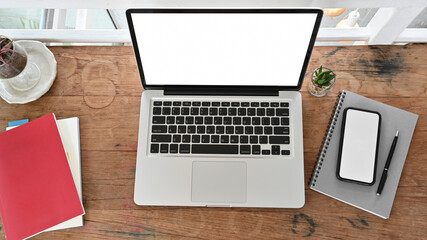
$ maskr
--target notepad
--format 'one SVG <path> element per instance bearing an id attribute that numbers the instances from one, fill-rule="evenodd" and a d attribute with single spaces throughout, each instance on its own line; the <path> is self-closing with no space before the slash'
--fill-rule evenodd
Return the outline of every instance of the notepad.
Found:
<path id="1" fill-rule="evenodd" d="M 70 219 L 85 214 L 72 176 L 54 114 L 50 114 L 0 134 L 0 211 L 6 235 L 8 240 L 28 238 Z"/>
<path id="2" fill-rule="evenodd" d="M 379 137 L 379 133 L 381 120 L 381 115 L 377 112 L 354 108 L 349 107 L 349 108 L 344 109 L 343 123 L 342 128 L 340 146 L 337 165 L 337 176 L 340 180 L 347 181 L 352 181 L 356 183 L 372 185 L 375 181 L 375 175 Z"/>
<path id="3" fill-rule="evenodd" d="M 321 193 L 371 213 L 383 218 L 389 218 L 398 186 L 399 181 L 406 158 L 417 121 L 418 115 L 379 102 L 345 90 L 343 90 L 339 97 L 323 144 L 310 183 L 310 188 Z M 395 150 L 393 157 L 393 164 L 388 173 L 389 175 L 381 196 L 376 195 L 379 181 L 370 186 L 341 181 L 336 176 L 337 166 L 343 123 L 344 109 L 349 107 L 362 109 L 380 113 L 381 117 L 380 131 L 379 136 L 377 166 L 379 170 L 384 168 L 391 143 L 387 141 L 393 138 L 397 130 L 399 130 L 399 143 Z M 375 171 L 375 178 L 380 179 L 382 171 Z M 366 143 L 359 143 L 363 145 Z"/>

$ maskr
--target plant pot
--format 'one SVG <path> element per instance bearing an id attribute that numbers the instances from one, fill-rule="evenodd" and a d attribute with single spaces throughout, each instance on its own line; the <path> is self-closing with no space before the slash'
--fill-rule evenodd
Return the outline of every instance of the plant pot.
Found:
<path id="1" fill-rule="evenodd" d="M 12 42 L 12 51 L 2 55 L 4 63 L 0 63 L 0 80 L 3 79 L 8 80 L 11 87 L 18 91 L 26 91 L 31 89 L 39 82 L 41 74 L 40 70 L 36 64 L 28 61 L 27 53 L 24 47 L 23 47 L 16 42 L 4 36 L 0 36 L 0 39 L 4 39 L 9 40 L 6 42 Z"/>
<path id="2" fill-rule="evenodd" d="M 336 82 L 336 76 L 330 81 L 330 85 L 328 86 L 318 86 L 315 82 L 315 73 L 320 69 L 318 68 L 316 69 L 315 69 L 311 76 L 311 80 L 309 84 L 308 85 L 308 90 L 310 94 L 316 97 L 322 97 L 324 96 L 332 89 Z M 324 71 L 331 71 L 332 75 L 333 74 L 335 73 L 330 69 L 325 67 L 322 67 Z"/>

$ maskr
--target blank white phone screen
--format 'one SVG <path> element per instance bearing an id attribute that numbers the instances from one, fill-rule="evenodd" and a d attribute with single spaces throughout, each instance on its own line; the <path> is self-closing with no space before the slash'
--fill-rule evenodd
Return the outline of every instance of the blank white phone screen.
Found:
<path id="1" fill-rule="evenodd" d="M 378 114 L 369 112 L 361 111 L 353 109 L 348 109 L 346 115 L 345 126 L 343 140 L 339 175 L 343 178 L 368 183 L 373 182 L 375 163 L 377 145 L 378 131 L 380 117 Z"/>
<path id="2" fill-rule="evenodd" d="M 313 32 L 317 16 L 317 13 L 254 13 L 227 13 L 132 13 L 131 15 L 137 43 L 146 83 L 148 85 L 208 85 L 291 86 L 297 86 Z"/>

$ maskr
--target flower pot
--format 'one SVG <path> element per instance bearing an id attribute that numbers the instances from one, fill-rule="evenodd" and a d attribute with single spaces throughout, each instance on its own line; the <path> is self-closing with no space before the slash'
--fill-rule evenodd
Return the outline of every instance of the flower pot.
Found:
<path id="1" fill-rule="evenodd" d="M 308 90 L 310 94 L 316 97 L 322 97 L 324 96 L 332 89 L 336 82 L 336 76 L 330 81 L 330 85 L 328 86 L 320 86 L 315 83 L 315 73 L 320 69 L 318 68 L 316 69 L 315 69 L 311 76 L 311 80 L 309 84 L 308 85 Z M 333 74 L 335 73 L 330 69 L 325 67 L 322 67 L 323 71 L 331 71 L 332 75 Z"/>

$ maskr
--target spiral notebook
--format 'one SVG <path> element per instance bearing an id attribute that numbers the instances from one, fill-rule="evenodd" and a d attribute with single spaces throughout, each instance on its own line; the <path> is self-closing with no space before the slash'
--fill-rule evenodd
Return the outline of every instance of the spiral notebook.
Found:
<path id="1" fill-rule="evenodd" d="M 310 188 L 321 193 L 378 216 L 385 219 L 389 218 L 397 189 L 412 137 L 418 119 L 418 115 L 393 107 L 359 95 L 343 89 L 338 98 L 334 112 L 311 179 L 309 184 Z M 389 175 L 381 195 L 377 197 L 376 192 L 379 182 L 377 180 L 374 185 L 368 186 L 351 183 L 338 180 L 336 176 L 336 172 L 339 150 L 340 138 L 343 114 L 344 110 L 349 107 L 364 109 L 381 113 L 382 118 L 379 145 L 378 148 L 378 158 L 376 175 L 376 179 L 380 179 L 393 138 L 397 130 L 399 130 L 399 140 L 394 153 L 392 163 L 389 170 Z"/>

